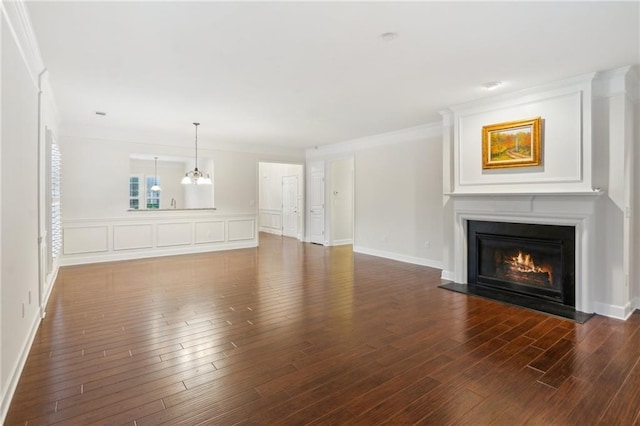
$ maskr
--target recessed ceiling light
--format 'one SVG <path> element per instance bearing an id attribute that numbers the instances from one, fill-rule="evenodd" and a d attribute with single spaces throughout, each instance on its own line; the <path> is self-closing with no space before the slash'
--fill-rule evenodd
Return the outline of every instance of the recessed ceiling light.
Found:
<path id="1" fill-rule="evenodd" d="M 503 83 L 499 81 L 490 81 L 482 84 L 482 87 L 486 89 L 487 90 L 494 90 L 501 86 Z"/>
<path id="2" fill-rule="evenodd" d="M 382 41 L 386 42 L 390 42 L 394 40 L 398 37 L 398 34 L 394 32 L 385 32 L 387 33 L 383 33 L 379 36 Z"/>
<path id="3" fill-rule="evenodd" d="M 95 114 L 101 116 L 106 116 L 106 112 L 100 111 L 95 111 Z"/>

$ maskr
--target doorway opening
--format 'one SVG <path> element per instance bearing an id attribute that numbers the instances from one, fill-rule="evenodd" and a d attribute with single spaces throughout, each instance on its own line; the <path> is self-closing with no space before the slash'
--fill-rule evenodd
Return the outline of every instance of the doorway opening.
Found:
<path id="1" fill-rule="evenodd" d="M 259 162 L 258 166 L 259 182 L 259 202 L 258 208 L 260 232 L 264 232 L 303 240 L 304 234 L 304 169 L 303 165 L 279 163 Z"/>

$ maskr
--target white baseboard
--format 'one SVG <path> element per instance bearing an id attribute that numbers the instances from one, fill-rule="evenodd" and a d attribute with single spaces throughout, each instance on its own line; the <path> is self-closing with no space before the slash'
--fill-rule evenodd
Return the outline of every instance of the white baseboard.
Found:
<path id="1" fill-rule="evenodd" d="M 6 389 L 2 395 L 0 418 L 0 424 L 4 424 L 10 405 L 16 389 L 24 367 L 31 348 L 41 321 L 39 313 L 38 311 L 34 316 L 31 329 L 24 343 L 19 357 L 16 363 L 10 371 L 13 371 L 7 385 Z"/>
<path id="2" fill-rule="evenodd" d="M 352 244 L 353 240 L 351 239 L 342 239 L 340 240 L 334 240 L 332 246 L 347 245 Z"/>
<path id="3" fill-rule="evenodd" d="M 260 227 L 259 230 L 259 232 L 263 232 L 272 234 L 277 235 L 283 235 L 282 229 L 271 228 L 267 227 Z"/>
<path id="4" fill-rule="evenodd" d="M 145 251 L 123 252 L 118 252 L 89 254 L 85 254 L 81 256 L 64 256 L 60 262 L 60 266 L 67 266 L 94 263 L 139 259 L 157 257 L 191 254 L 203 253 L 208 252 L 249 248 L 253 248 L 259 246 L 256 240 L 242 241 L 217 244 L 214 246 L 191 246 L 179 248 L 156 249 Z"/>
<path id="5" fill-rule="evenodd" d="M 442 270 L 441 277 L 441 279 L 452 281 L 455 281 L 455 275 L 453 271 L 450 271 Z"/>
<path id="6" fill-rule="evenodd" d="M 440 261 L 430 259 L 411 256 L 390 252 L 383 251 L 359 246 L 354 246 L 353 249 L 354 252 L 385 258 L 398 261 L 430 267 L 438 269 L 442 269 L 442 262 Z"/>
<path id="7" fill-rule="evenodd" d="M 56 260 L 53 265 L 53 270 L 46 278 L 45 289 L 45 293 L 42 301 L 41 310 L 41 318 L 44 318 L 46 314 L 45 310 L 50 296 L 52 292 L 59 270 L 59 262 Z"/>
<path id="8" fill-rule="evenodd" d="M 601 315 L 618 319 L 625 320 L 632 314 L 635 309 L 634 304 L 636 304 L 635 299 L 628 303 L 624 306 L 620 306 L 595 302 L 595 313 Z"/>

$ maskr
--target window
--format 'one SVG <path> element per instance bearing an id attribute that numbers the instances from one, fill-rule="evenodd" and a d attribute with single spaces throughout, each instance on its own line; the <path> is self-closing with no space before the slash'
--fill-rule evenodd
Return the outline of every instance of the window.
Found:
<path id="1" fill-rule="evenodd" d="M 160 209 L 160 191 L 151 191 L 152 186 L 156 185 L 160 185 L 160 181 L 159 177 L 155 176 L 146 176 L 146 209 Z"/>
<path id="2" fill-rule="evenodd" d="M 54 259 L 58 257 L 60 253 L 62 244 L 62 230 L 61 213 L 60 198 L 61 176 L 61 156 L 58 146 L 52 137 L 51 152 L 51 192 L 50 190 L 51 198 L 51 257 Z"/>
<path id="3" fill-rule="evenodd" d="M 152 175 L 148 175 L 143 178 L 143 175 L 130 175 L 129 186 L 129 209 L 137 210 L 140 209 L 160 209 L 160 191 L 151 191 L 152 186 L 156 184 L 160 185 L 160 178 Z"/>
<path id="4" fill-rule="evenodd" d="M 129 183 L 129 209 L 139 209 L 140 207 L 141 180 L 140 176 L 136 175 L 131 175 Z"/>

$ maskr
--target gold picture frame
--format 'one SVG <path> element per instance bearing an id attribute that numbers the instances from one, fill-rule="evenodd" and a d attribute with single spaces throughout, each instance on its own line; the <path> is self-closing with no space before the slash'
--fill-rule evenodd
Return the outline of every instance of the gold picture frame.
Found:
<path id="1" fill-rule="evenodd" d="M 482 169 L 488 169 L 541 166 L 541 116 L 531 119 L 515 121 L 483 126 L 482 131 Z"/>

